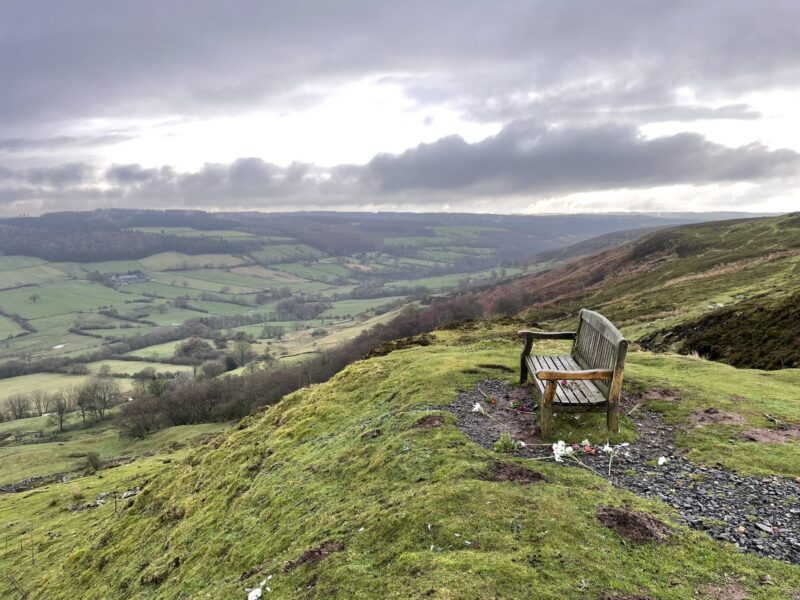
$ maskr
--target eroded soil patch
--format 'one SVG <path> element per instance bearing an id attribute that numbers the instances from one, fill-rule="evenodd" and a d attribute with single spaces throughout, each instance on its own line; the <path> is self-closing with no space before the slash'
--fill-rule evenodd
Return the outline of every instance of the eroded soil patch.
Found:
<path id="1" fill-rule="evenodd" d="M 283 573 L 288 573 L 300 566 L 308 563 L 313 564 L 319 561 L 326 556 L 334 552 L 343 551 L 345 547 L 343 543 L 336 541 L 327 541 L 319 546 L 305 551 L 300 557 L 293 561 L 288 561 L 283 568 Z"/>
<path id="2" fill-rule="evenodd" d="M 715 408 L 711 407 L 710 408 L 694 411 L 689 420 L 697 427 L 701 427 L 712 424 L 725 424 L 740 425 L 746 423 L 746 418 L 739 414 L 721 411 Z"/>
<path id="3" fill-rule="evenodd" d="M 787 442 L 800 437 L 800 427 L 795 426 L 784 429 L 774 428 L 755 428 L 742 431 L 740 435 L 743 440 L 754 442 L 776 443 Z"/>
<path id="4" fill-rule="evenodd" d="M 500 481 L 516 483 L 525 485 L 540 481 L 546 481 L 546 477 L 542 474 L 515 463 L 501 462 L 495 462 L 490 467 L 485 479 L 489 481 Z"/>
<path id="5" fill-rule="evenodd" d="M 439 415 L 426 415 L 415 422 L 410 428 L 430 428 L 441 427 L 445 422 L 443 417 Z"/>
<path id="6" fill-rule="evenodd" d="M 602 524 L 618 533 L 623 537 L 635 543 L 642 543 L 650 541 L 664 543 L 668 540 L 669 529 L 668 525 L 645 513 L 624 508 L 602 506 L 597 509 L 597 518 Z"/>

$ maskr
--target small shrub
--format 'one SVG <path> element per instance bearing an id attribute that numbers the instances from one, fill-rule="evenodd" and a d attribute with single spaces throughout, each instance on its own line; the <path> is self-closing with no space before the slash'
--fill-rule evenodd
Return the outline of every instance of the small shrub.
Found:
<path id="1" fill-rule="evenodd" d="M 76 485 L 71 488 L 71 499 L 76 502 L 83 500 L 85 496 L 84 492 Z"/>
<path id="2" fill-rule="evenodd" d="M 85 458 L 84 469 L 87 474 L 93 474 L 102 469 L 102 462 L 98 453 L 94 452 L 88 452 Z"/>
<path id="3" fill-rule="evenodd" d="M 517 447 L 516 443 L 508 432 L 503 432 L 495 443 L 494 446 L 494 451 L 501 453 L 510 453 L 514 451 Z"/>

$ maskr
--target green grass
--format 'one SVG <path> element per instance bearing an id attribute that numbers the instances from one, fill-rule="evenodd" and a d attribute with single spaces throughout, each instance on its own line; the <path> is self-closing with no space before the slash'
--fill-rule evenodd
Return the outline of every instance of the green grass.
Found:
<path id="1" fill-rule="evenodd" d="M 87 364 L 92 374 L 98 373 L 103 365 L 107 365 L 110 369 L 110 374 L 133 375 L 146 368 L 151 368 L 160 373 L 186 373 L 191 374 L 193 371 L 193 367 L 188 365 L 174 365 L 154 362 L 140 361 L 110 360 L 104 360 Z M 2 380 L 0 380 L 0 387 L 2 384 Z"/>
<path id="2" fill-rule="evenodd" d="M 18 337 L 12 340 L 0 341 L 0 358 L 24 358 L 28 356 L 35 358 L 47 356 L 63 355 L 100 346 L 104 341 L 89 337 L 72 334 L 67 331 L 74 323 L 77 315 L 66 314 L 36 319 L 30 322 L 37 328 L 37 332 Z M 64 344 L 60 349 L 56 347 Z"/>
<path id="3" fill-rule="evenodd" d="M 763 416 L 768 414 L 788 423 L 800 423 L 800 405 L 798 393 L 800 389 L 800 369 L 787 369 L 779 371 L 766 371 L 738 369 L 722 364 L 691 357 L 674 355 L 658 355 L 642 352 L 636 352 L 629 355 L 626 375 L 644 388 L 657 387 L 679 390 L 680 402 L 652 400 L 650 406 L 662 412 L 669 421 L 683 426 L 678 433 L 678 443 L 689 450 L 688 458 L 712 464 L 717 463 L 744 473 L 765 474 L 776 473 L 800 478 L 800 438 L 784 443 L 757 443 L 742 441 L 739 435 L 742 430 L 755 427 L 761 428 L 775 426 Z M 688 425 L 692 411 L 713 408 L 745 417 L 746 425 L 706 425 L 700 428 Z"/>
<path id="4" fill-rule="evenodd" d="M 0 401 L 4 400 L 17 394 L 29 394 L 36 391 L 44 391 L 50 393 L 54 393 L 66 388 L 82 384 L 86 381 L 87 377 L 79 375 L 70 375 L 58 373 L 37 373 L 35 374 L 25 375 L 3 379 L 0 379 Z"/>
<path id="5" fill-rule="evenodd" d="M 235 287 L 242 292 L 250 292 L 262 289 L 265 285 L 263 278 L 249 276 L 217 269 L 198 269 L 180 273 L 179 282 L 183 277 L 190 281 L 193 279 L 217 284 L 215 291 L 219 291 L 223 286 Z"/>
<path id="6" fill-rule="evenodd" d="M 86 281 L 63 281 L 50 284 L 4 291 L 0 292 L 0 305 L 6 310 L 30 319 L 73 313 L 95 311 L 104 307 L 121 307 L 127 302 L 137 297 L 130 294 L 125 294 L 104 286 Z M 35 302 L 31 302 L 30 297 L 36 293 L 40 298 Z"/>
<path id="7" fill-rule="evenodd" d="M 218 432 L 226 427 L 223 423 L 174 427 L 162 430 L 143 440 L 133 440 L 121 437 L 109 420 L 83 425 L 77 413 L 71 413 L 65 427 L 65 433 L 58 432 L 57 422 L 51 417 L 37 417 L 11 422 L 15 427 L 11 432 L 21 441 L 0 447 L 0 460 L 4 465 L 0 475 L 0 484 L 12 483 L 32 476 L 43 476 L 74 471 L 84 464 L 86 452 L 96 452 L 102 460 L 111 460 L 125 456 L 131 458 L 146 452 L 158 452 L 175 443 L 181 443 L 194 436 Z"/>
<path id="8" fill-rule="evenodd" d="M 176 252 L 167 252 L 150 256 L 139 261 L 146 269 L 154 271 L 160 271 L 184 269 L 213 268 L 221 268 L 237 266 L 247 262 L 242 258 L 227 254 L 210 254 L 192 255 Z"/>
<path id="9" fill-rule="evenodd" d="M 132 356 L 144 358 L 149 358 L 153 357 L 157 358 L 161 358 L 174 356 L 175 348 L 181 341 L 172 341 L 164 343 L 149 346 L 130 352 L 128 356 Z"/>
<path id="10" fill-rule="evenodd" d="M 3 271 L 13 269 L 18 269 L 37 265 L 44 264 L 44 260 L 38 258 L 23 256 L 0 256 L 0 271 Z"/>
<path id="11" fill-rule="evenodd" d="M 299 283 L 304 281 L 304 279 L 282 271 L 271 269 L 258 265 L 250 265 L 231 269 L 232 273 L 251 276 L 267 280 L 270 284 L 291 283 Z"/>
<path id="12" fill-rule="evenodd" d="M 520 349 L 509 327 L 438 332 L 435 345 L 407 349 L 352 365 L 328 383 L 293 393 L 277 406 L 246 418 L 233 431 L 171 463 L 140 462 L 140 481 L 149 480 L 130 507 L 113 519 L 109 507 L 66 514 L 70 484 L 53 485 L 35 494 L 1 498 L 0 515 L 13 522 L 10 535 L 25 533 L 38 542 L 36 566 L 22 550 L 0 552 L 0 565 L 33 589 L 47 589 L 48 598 L 72 598 L 78 589 L 85 597 L 190 598 L 238 598 L 268 575 L 273 597 L 364 598 L 596 598 L 603 593 L 647 594 L 659 600 L 705 597 L 709 586 L 735 580 L 753 598 L 787 598 L 800 587 L 800 567 L 748 555 L 677 524 L 675 512 L 662 503 L 641 499 L 584 470 L 503 457 L 469 442 L 456 427 L 452 416 L 430 407 L 453 402 L 457 392 L 487 375 L 468 372 L 477 364 L 490 362 L 515 367 Z M 600 505 L 625 506 L 650 513 L 672 524 L 670 543 L 633 545 L 597 522 L 595 511 Z M 547 481 L 526 486 L 485 480 L 487 469 L 496 460 L 519 462 L 547 476 Z M 328 540 L 342 542 L 343 550 L 285 573 L 283 565 Z M 108 473 L 108 483 L 89 479 L 77 481 L 90 495 L 134 481 L 131 470 Z M 412 428 L 416 419 L 436 411 L 445 419 L 442 428 Z M 263 572 L 243 580 L 240 575 L 258 565 Z M 361 434 L 379 428 L 383 434 L 365 439 Z M 7 581 L 1 580 L 0 593 L 10 594 Z M 768 574 L 773 585 L 762 584 Z M 48 530 L 61 534 L 46 538 Z"/>
<path id="13" fill-rule="evenodd" d="M 385 287 L 389 289 L 401 287 L 412 287 L 421 286 L 433 290 L 440 290 L 457 287 L 462 280 L 478 281 L 490 278 L 492 270 L 477 272 L 468 272 L 429 277 L 394 281 L 387 283 Z M 518 267 L 508 267 L 506 271 L 507 276 L 511 276 L 521 274 L 524 270 Z M 498 275 L 501 269 L 498 268 L 493 271 Z"/>
<path id="14" fill-rule="evenodd" d="M 308 279 L 328 281 L 337 278 L 347 278 L 351 275 L 351 271 L 343 265 L 332 263 L 316 262 L 312 265 L 306 265 L 299 263 L 280 263 L 273 265 L 273 268 Z"/>
<path id="15" fill-rule="evenodd" d="M 108 261 L 88 263 L 52 263 L 52 266 L 68 273 L 74 273 L 77 277 L 90 272 L 109 273 L 126 273 L 130 271 L 144 271 L 145 267 L 138 261 L 134 260 L 119 260 L 115 261 Z"/>
<path id="16" fill-rule="evenodd" d="M 377 307 L 384 306 L 403 299 L 403 296 L 392 296 L 387 297 L 368 299 L 344 300 L 332 303 L 332 307 L 321 314 L 322 317 L 333 317 L 354 316 L 371 310 Z"/>
<path id="17" fill-rule="evenodd" d="M 16 322 L 4 316 L 0 316 L 0 340 L 23 333 L 24 331 Z"/>
<path id="18" fill-rule="evenodd" d="M 302 244 L 270 244 L 263 246 L 261 250 L 248 253 L 259 262 L 268 263 L 272 263 L 283 262 L 293 260 L 306 260 L 319 258 L 325 256 L 324 253 L 309 246 Z"/>
<path id="19" fill-rule="evenodd" d="M 4 270 L 0 271 L 0 289 L 6 289 L 43 284 L 52 283 L 66 279 L 66 273 L 47 264 L 39 264 L 20 268 Z M 28 294 L 36 292 L 34 290 Z"/>

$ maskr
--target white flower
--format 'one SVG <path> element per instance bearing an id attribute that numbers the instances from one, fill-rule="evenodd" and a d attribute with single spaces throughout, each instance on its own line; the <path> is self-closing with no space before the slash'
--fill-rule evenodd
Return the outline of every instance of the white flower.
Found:
<path id="1" fill-rule="evenodd" d="M 613 449 L 611 445 L 607 443 L 602 447 L 601 451 L 604 453 L 609 454 L 613 452 Z"/>
<path id="2" fill-rule="evenodd" d="M 591 444 L 589 440 L 587 439 L 583 439 L 585 440 L 581 441 L 580 445 L 584 447 L 586 446 L 590 446 Z"/>
<path id="3" fill-rule="evenodd" d="M 517 441 L 517 446 L 520 448 L 526 448 L 527 446 L 527 444 L 525 442 L 521 441 Z"/>
<path id="4" fill-rule="evenodd" d="M 260 600 L 262 597 L 262 589 L 265 585 L 267 580 L 265 578 L 258 587 L 248 590 L 247 600 Z M 267 588 L 267 591 L 271 591 L 270 588 Z"/>
<path id="5" fill-rule="evenodd" d="M 668 460 L 666 457 L 662 456 L 658 458 L 658 466 L 663 466 L 664 464 L 668 462 Z"/>
<path id="6" fill-rule="evenodd" d="M 472 408 L 472 412 L 477 413 L 484 413 L 484 409 L 483 408 L 479 402 L 476 402 Z"/>
<path id="7" fill-rule="evenodd" d="M 563 462 L 563 456 L 569 456 L 574 453 L 574 449 L 570 446 L 566 445 L 564 441 L 560 440 L 552 445 L 554 457 L 555 462 Z"/>

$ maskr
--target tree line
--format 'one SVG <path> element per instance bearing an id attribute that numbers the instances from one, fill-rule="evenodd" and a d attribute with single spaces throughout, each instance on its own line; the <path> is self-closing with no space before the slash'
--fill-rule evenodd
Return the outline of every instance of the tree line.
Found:
<path id="1" fill-rule="evenodd" d="M 439 300 L 426 307 L 409 307 L 388 323 L 377 325 L 338 347 L 324 351 L 301 363 L 290 365 L 275 363 L 271 366 L 236 376 L 225 375 L 211 378 L 177 379 L 153 391 L 149 390 L 122 406 L 114 422 L 123 434 L 133 437 L 143 437 L 163 427 L 215 421 L 226 421 L 242 417 L 258 407 L 277 403 L 285 395 L 311 384 L 325 381 L 349 364 L 366 356 L 377 347 L 387 342 L 428 332 L 455 322 L 480 317 L 482 313 L 480 306 L 470 298 L 463 297 L 446 300 Z"/>

